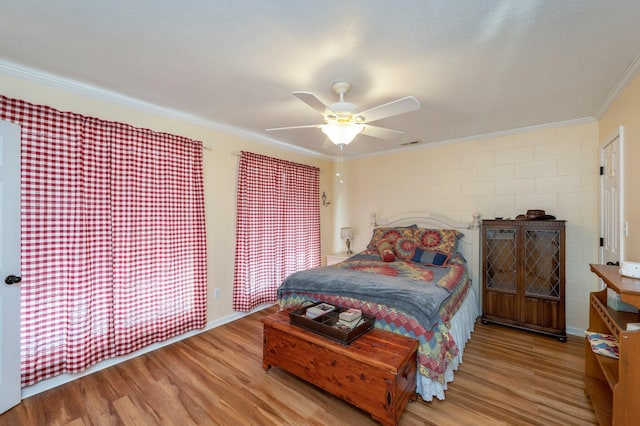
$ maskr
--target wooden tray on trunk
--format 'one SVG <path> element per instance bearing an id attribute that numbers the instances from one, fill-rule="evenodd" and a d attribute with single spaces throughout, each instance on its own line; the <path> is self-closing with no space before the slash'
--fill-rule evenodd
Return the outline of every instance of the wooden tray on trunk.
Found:
<path id="1" fill-rule="evenodd" d="M 305 316 L 307 308 L 314 306 L 320 303 L 320 302 L 307 306 L 302 307 L 289 312 L 290 323 L 346 345 L 349 344 L 359 337 L 373 328 L 375 319 L 372 315 L 362 314 L 361 322 L 355 327 L 351 329 L 345 326 L 338 325 L 339 313 L 346 310 L 338 307 L 334 310 L 312 319 Z"/>

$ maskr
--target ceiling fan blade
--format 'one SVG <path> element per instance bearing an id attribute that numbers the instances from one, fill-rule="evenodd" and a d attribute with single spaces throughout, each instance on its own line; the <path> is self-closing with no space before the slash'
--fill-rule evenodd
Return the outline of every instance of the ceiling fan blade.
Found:
<path id="1" fill-rule="evenodd" d="M 324 115 L 330 113 L 336 114 L 332 110 L 312 93 L 310 92 L 297 91 L 291 93 L 297 97 L 311 107 L 317 111 Z"/>
<path id="2" fill-rule="evenodd" d="M 410 112 L 420 108 L 420 104 L 416 98 L 412 96 L 409 96 L 384 104 L 378 106 L 362 112 L 356 115 L 364 117 L 364 123 L 367 123 L 390 117 Z"/>
<path id="3" fill-rule="evenodd" d="M 403 134 L 404 132 L 371 125 L 365 124 L 361 134 L 377 138 L 386 139 L 391 139 Z"/>
<path id="4" fill-rule="evenodd" d="M 322 124 L 315 124 L 313 125 L 309 125 L 293 126 L 274 128 L 270 128 L 264 130 L 268 131 L 273 131 L 286 130 L 293 129 L 314 128 L 319 128 L 323 126 Z"/>

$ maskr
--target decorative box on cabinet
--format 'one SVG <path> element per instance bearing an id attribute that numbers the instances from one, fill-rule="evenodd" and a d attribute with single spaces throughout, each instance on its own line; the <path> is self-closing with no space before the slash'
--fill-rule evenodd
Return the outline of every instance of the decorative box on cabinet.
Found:
<path id="1" fill-rule="evenodd" d="M 613 310 L 607 306 L 607 288 L 590 294 L 589 331 L 613 335 L 617 339 L 619 350 L 619 358 L 615 359 L 594 353 L 588 340 L 585 337 L 585 390 L 592 403 L 598 422 L 602 425 L 612 425 L 616 426 L 637 425 L 640 418 L 640 331 L 627 331 L 627 323 L 640 322 L 640 314 Z M 607 287 L 618 293 L 623 301 L 640 308 L 640 280 L 620 276 L 618 266 L 592 265 L 590 270 L 603 280 Z"/>
<path id="2" fill-rule="evenodd" d="M 565 312 L 565 220 L 484 220 L 482 224 L 483 272 L 483 323 L 495 323 L 533 331 L 552 336 L 562 341 L 566 341 Z"/>

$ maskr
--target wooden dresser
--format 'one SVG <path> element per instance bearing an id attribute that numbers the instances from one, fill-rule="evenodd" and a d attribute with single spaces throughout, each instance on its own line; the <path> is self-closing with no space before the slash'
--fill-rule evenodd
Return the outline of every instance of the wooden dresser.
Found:
<path id="1" fill-rule="evenodd" d="M 416 356 L 418 341 L 407 337 L 377 329 L 371 330 L 347 346 L 291 324 L 287 311 L 272 314 L 263 319 L 264 329 L 263 367 L 266 371 L 272 366 L 279 367 L 319 387 L 367 412 L 375 419 L 385 425 L 396 425 L 408 401 L 415 396 L 417 361 Z"/>
<path id="2" fill-rule="evenodd" d="M 640 314 L 617 311 L 607 306 L 607 288 L 590 294 L 589 331 L 614 335 L 619 345 L 619 360 L 592 352 L 590 342 L 585 338 L 585 380 L 586 394 L 590 397 L 597 419 L 601 425 L 640 425 L 640 330 L 627 332 L 627 323 L 640 323 Z M 596 265 L 591 264 L 591 271 L 601 278 L 608 287 L 620 295 L 621 300 L 640 308 L 640 280 L 624 277 L 619 274 L 619 266 Z"/>
<path id="3" fill-rule="evenodd" d="M 555 337 L 562 341 L 566 341 L 565 312 L 565 221 L 559 220 L 482 220 L 482 231 L 483 323 L 490 322 L 529 330 Z"/>

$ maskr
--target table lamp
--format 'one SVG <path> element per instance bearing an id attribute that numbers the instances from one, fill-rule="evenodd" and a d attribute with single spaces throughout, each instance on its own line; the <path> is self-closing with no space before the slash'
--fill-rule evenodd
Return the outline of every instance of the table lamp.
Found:
<path id="1" fill-rule="evenodd" d="M 351 249 L 351 240 L 353 239 L 354 231 L 353 233 L 353 228 L 349 227 L 342 227 L 341 230 L 340 235 L 341 239 L 344 239 L 346 243 L 347 250 L 346 254 L 353 254 L 353 252 Z"/>

